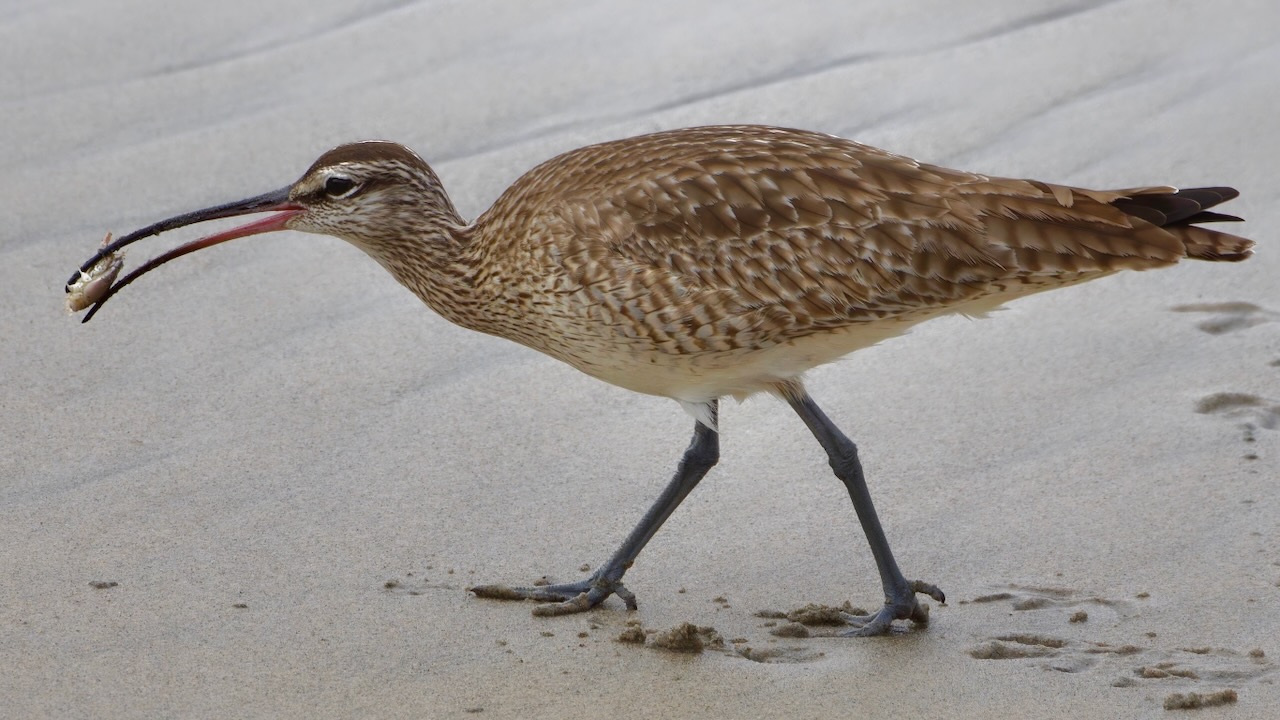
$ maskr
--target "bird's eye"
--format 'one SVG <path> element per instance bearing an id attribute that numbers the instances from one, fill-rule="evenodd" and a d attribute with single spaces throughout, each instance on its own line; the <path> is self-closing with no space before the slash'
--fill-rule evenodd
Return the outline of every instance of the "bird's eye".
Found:
<path id="1" fill-rule="evenodd" d="M 356 183 L 351 178 L 335 175 L 327 178 L 324 185 L 324 190 L 327 195 L 333 198 L 339 198 L 349 196 L 356 188 Z"/>

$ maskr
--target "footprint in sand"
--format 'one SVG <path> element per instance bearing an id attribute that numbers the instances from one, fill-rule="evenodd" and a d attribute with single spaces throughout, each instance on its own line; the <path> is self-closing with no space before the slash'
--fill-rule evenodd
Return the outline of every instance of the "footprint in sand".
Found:
<path id="1" fill-rule="evenodd" d="M 1279 319 L 1280 313 L 1268 310 L 1253 303 L 1238 301 L 1236 302 L 1210 303 L 1202 303 L 1179 305 L 1169 309 L 1174 312 L 1206 314 L 1210 316 L 1196 324 L 1199 329 L 1209 334 L 1216 335 L 1242 330 Z"/>
<path id="2" fill-rule="evenodd" d="M 1242 432 L 1242 438 L 1245 443 L 1253 443 L 1257 441 L 1256 431 L 1260 428 L 1266 430 L 1280 430 L 1280 402 L 1248 393 L 1222 392 L 1208 395 L 1198 401 L 1195 408 L 1196 413 L 1215 415 L 1235 422 Z M 1247 460 L 1256 460 L 1260 457 L 1257 451 L 1250 449 L 1242 456 Z"/>
<path id="3" fill-rule="evenodd" d="M 1127 601 L 1112 600 L 1093 595 L 1086 595 L 1065 588 L 1011 585 L 1004 589 L 968 600 L 961 600 L 959 604 L 1003 602 L 1007 600 L 1015 611 L 1024 611 L 1048 609 L 1058 609 L 1072 622 L 1078 622 L 1089 617 L 1089 611 L 1080 618 L 1080 612 L 1091 610 L 1095 616 L 1100 614 L 1114 619 L 1136 615 L 1133 604 Z M 1067 613 L 1068 608 L 1074 612 Z"/>
<path id="4" fill-rule="evenodd" d="M 1280 429 L 1280 402 L 1248 393 L 1220 392 L 1205 396 L 1196 403 L 1195 412 L 1203 414 L 1210 414 L 1245 423 L 1254 427 L 1272 430 Z"/>
<path id="5" fill-rule="evenodd" d="M 1243 651 L 1211 646 L 1163 648 L 1154 643 L 1155 633 L 1146 634 L 1141 644 L 1117 644 L 1034 633 L 1010 633 L 989 638 L 968 649 L 969 656 L 978 660 L 1006 660 L 1031 663 L 1046 670 L 1070 673 L 1090 673 L 1114 687 L 1141 687 L 1174 692 L 1166 698 L 1231 698 L 1225 702 L 1234 702 L 1236 690 L 1273 673 L 1276 667 L 1261 648 Z M 1101 608 L 1121 619 L 1139 616 L 1135 602 L 1110 600 L 1059 588 L 1010 586 L 1000 591 L 958 603 L 1007 603 L 1014 611 L 1059 613 L 1064 619 L 1064 625 L 1069 626 L 1080 610 L 1068 616 L 1067 609 L 1083 607 Z M 1067 634 L 1080 635 L 1079 630 Z"/>

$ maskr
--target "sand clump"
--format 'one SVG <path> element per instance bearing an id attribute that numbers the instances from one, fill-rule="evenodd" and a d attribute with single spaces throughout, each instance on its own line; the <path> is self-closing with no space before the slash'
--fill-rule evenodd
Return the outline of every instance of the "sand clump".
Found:
<path id="1" fill-rule="evenodd" d="M 651 646 L 669 651 L 695 654 L 700 653 L 709 648 L 716 649 L 724 649 L 724 640 L 716 630 L 709 626 L 699 626 L 686 622 L 668 630 L 657 633 L 653 637 Z"/>
<path id="2" fill-rule="evenodd" d="M 1142 666 L 1135 671 L 1138 676 L 1145 679 L 1154 679 L 1170 677 L 1179 677 L 1187 679 L 1199 679 L 1199 675 L 1195 671 L 1183 668 L 1176 667 L 1174 663 L 1160 663 L 1154 666 Z"/>
<path id="3" fill-rule="evenodd" d="M 1237 703 L 1238 695 L 1235 689 L 1226 689 L 1224 690 L 1203 694 L 1194 692 L 1185 693 L 1173 693 L 1166 697 L 1163 704 L 1165 710 L 1194 709 Z"/>
<path id="4" fill-rule="evenodd" d="M 710 626 L 699 626 L 693 623 L 685 622 L 667 630 L 662 631 L 644 630 L 638 622 L 628 623 L 628 627 L 615 638 L 617 642 L 635 645 L 643 645 L 676 653 L 699 654 L 709 649 L 723 651 L 727 645 L 720 633 Z"/>
<path id="5" fill-rule="evenodd" d="M 867 615 L 866 610 L 852 606 L 850 602 L 846 601 L 840 606 L 833 606 L 811 603 L 791 611 L 763 610 L 756 612 L 757 617 L 773 620 L 785 620 L 805 626 L 841 626 L 851 624 L 848 616 Z"/>
<path id="6" fill-rule="evenodd" d="M 633 626 L 628 628 L 618 635 L 615 641 L 627 644 L 645 644 L 647 637 L 646 632 L 641 628 L 637 626 Z"/>
<path id="7" fill-rule="evenodd" d="M 806 638 L 811 637 L 811 633 L 805 625 L 797 622 L 789 622 L 770 630 L 770 634 L 778 637 L 795 638 Z"/>

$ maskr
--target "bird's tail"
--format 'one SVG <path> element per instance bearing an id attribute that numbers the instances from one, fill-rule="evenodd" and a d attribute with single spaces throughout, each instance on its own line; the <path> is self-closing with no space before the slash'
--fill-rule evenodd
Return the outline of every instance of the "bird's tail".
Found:
<path id="1" fill-rule="evenodd" d="M 1252 256 L 1253 241 L 1223 232 L 1200 227 L 1201 223 L 1242 221 L 1239 217 L 1208 211 L 1213 207 L 1238 196 L 1238 191 L 1229 187 L 1206 187 L 1171 191 L 1167 188 L 1146 188 L 1122 191 L 1126 196 L 1111 202 L 1113 206 L 1129 215 L 1164 228 L 1183 242 L 1187 257 L 1202 260 L 1237 262 Z"/>

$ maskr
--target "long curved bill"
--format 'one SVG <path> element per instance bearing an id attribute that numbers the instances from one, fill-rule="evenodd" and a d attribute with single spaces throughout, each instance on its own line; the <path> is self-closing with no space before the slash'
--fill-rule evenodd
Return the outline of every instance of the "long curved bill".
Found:
<path id="1" fill-rule="evenodd" d="M 303 212 L 304 207 L 289 200 L 289 187 L 243 200 L 175 216 L 135 231 L 103 246 L 71 276 L 66 285 L 66 291 L 76 302 L 71 305 L 74 310 L 92 306 L 81 322 L 88 322 L 110 297 L 137 278 L 167 262 L 200 249 L 238 238 L 286 229 L 288 220 Z M 114 255 L 128 245 L 145 238 L 170 230 L 211 220 L 264 212 L 277 212 L 270 217 L 184 244 L 143 264 L 119 280 L 111 283 L 123 262 Z"/>

